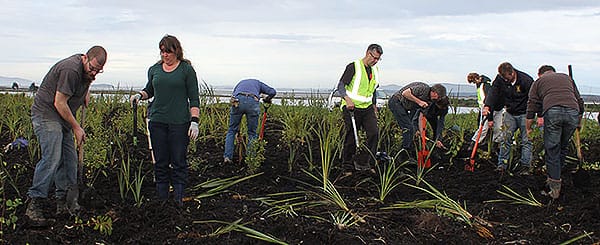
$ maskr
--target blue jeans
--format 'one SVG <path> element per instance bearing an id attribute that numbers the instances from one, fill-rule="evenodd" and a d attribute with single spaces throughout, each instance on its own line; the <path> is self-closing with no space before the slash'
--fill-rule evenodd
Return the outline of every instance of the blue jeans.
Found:
<path id="1" fill-rule="evenodd" d="M 235 136 L 239 131 L 239 127 L 242 120 L 242 116 L 246 114 L 248 141 L 247 145 L 249 149 L 250 144 L 258 137 L 256 132 L 258 125 L 258 120 L 260 112 L 260 108 L 258 99 L 252 96 L 240 95 L 235 96 L 239 101 L 238 106 L 231 106 L 230 111 L 230 116 L 229 127 L 226 135 L 224 157 L 231 159 L 233 158 L 234 144 Z"/>
<path id="2" fill-rule="evenodd" d="M 577 109 L 558 106 L 553 106 L 544 113 L 544 133 L 545 161 L 548 174 L 551 179 L 557 180 L 561 180 L 561 169 L 562 165 L 565 161 L 567 153 L 568 153 L 569 141 L 578 125 L 579 119 L 579 113 Z"/>
<path id="3" fill-rule="evenodd" d="M 37 164 L 35 170 L 32 185 L 28 191 L 27 195 L 32 198 L 47 198 L 50 186 L 53 182 L 56 188 L 55 196 L 60 199 L 65 197 L 68 188 L 77 185 L 77 156 L 75 148 L 74 136 L 71 128 L 67 128 L 57 121 L 43 119 L 39 117 L 33 116 L 32 119 L 33 128 L 41 148 L 41 159 Z"/>
<path id="4" fill-rule="evenodd" d="M 157 185 L 166 184 L 170 183 L 174 186 L 179 184 L 185 186 L 187 182 L 188 174 L 188 165 L 186 157 L 187 149 L 189 142 L 188 131 L 190 123 L 178 124 L 168 124 L 150 121 L 148 126 L 150 131 L 151 141 L 156 162 L 154 167 L 155 181 Z"/>
<path id="5" fill-rule="evenodd" d="M 517 115 L 513 115 L 507 112 L 504 113 L 502 135 L 503 139 L 501 145 L 498 160 L 498 166 L 502 166 L 507 167 L 507 166 L 512 145 L 514 132 L 518 129 L 520 129 L 521 143 L 522 148 L 521 151 L 521 157 L 520 162 L 521 166 L 528 167 L 530 166 L 532 155 L 532 144 L 529 140 L 526 133 L 526 124 L 525 126 L 526 114 Z"/>
<path id="6" fill-rule="evenodd" d="M 399 99 L 393 97 L 388 101 L 388 106 L 392 113 L 395 119 L 401 128 L 402 130 L 402 148 L 408 150 L 408 152 L 413 152 L 414 150 L 413 144 L 413 140 L 415 133 L 414 121 L 416 110 L 409 111 L 403 107 Z"/>

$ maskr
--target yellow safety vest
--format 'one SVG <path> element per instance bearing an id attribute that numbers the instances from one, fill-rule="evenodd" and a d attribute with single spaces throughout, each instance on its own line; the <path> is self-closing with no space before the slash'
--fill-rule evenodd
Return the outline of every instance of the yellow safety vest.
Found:
<path id="1" fill-rule="evenodd" d="M 376 66 L 371 67 L 372 71 L 372 78 L 373 79 L 369 80 L 365 67 L 361 59 L 354 62 L 355 73 L 352 80 L 349 84 L 345 85 L 346 93 L 350 99 L 354 102 L 355 108 L 359 108 L 363 109 L 366 108 L 372 104 L 373 94 L 378 85 L 379 76 L 378 71 L 378 67 Z M 347 103 L 342 99 L 342 108 Z"/>

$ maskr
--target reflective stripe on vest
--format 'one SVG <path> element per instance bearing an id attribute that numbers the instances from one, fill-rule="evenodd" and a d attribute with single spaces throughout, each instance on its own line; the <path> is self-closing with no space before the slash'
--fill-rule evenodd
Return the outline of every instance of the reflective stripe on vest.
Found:
<path id="1" fill-rule="evenodd" d="M 353 78 L 349 85 L 345 85 L 346 93 L 350 99 L 354 102 L 356 108 L 366 108 L 372 104 L 373 94 L 378 83 L 378 67 L 375 66 L 371 67 L 372 73 L 372 79 L 369 81 L 367 73 L 363 63 L 361 59 L 354 62 L 355 73 Z M 342 101 L 342 107 L 346 104 L 344 99 Z"/>
<path id="2" fill-rule="evenodd" d="M 484 87 L 487 85 L 491 86 L 492 85 L 488 83 L 490 82 L 483 82 L 477 89 L 477 101 L 481 109 L 482 108 L 483 108 L 484 104 L 485 96 L 486 98 Z"/>

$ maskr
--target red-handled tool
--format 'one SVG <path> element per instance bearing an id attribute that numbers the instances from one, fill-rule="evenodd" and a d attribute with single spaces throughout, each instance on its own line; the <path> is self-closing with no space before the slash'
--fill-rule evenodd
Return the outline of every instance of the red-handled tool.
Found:
<path id="1" fill-rule="evenodd" d="M 264 132 L 267 116 L 267 112 L 269 108 L 271 105 L 271 103 L 263 103 L 264 110 L 263 115 L 262 121 L 261 124 L 261 128 L 259 134 L 259 140 L 262 140 L 264 137 Z"/>
<path id="2" fill-rule="evenodd" d="M 418 153 L 418 166 L 422 168 L 429 168 L 431 165 L 431 161 L 429 157 L 430 154 L 428 149 L 427 148 L 427 141 L 426 134 L 427 120 L 423 113 L 421 112 L 419 116 L 419 129 L 421 140 L 421 148 L 419 152 Z"/>
<path id="3" fill-rule="evenodd" d="M 478 131 L 475 142 L 469 161 L 469 163 L 465 165 L 465 170 L 467 171 L 474 172 L 474 168 L 476 151 L 477 151 L 480 139 L 484 126 L 487 121 L 487 118 L 484 119 L 482 115 L 480 126 L 479 124 L 479 126 Z"/>

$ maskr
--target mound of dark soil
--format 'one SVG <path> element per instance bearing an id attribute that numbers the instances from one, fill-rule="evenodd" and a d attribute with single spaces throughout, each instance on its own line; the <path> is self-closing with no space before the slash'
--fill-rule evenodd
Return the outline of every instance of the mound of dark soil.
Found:
<path id="1" fill-rule="evenodd" d="M 424 176 L 427 182 L 453 199 L 464 205 L 469 212 L 479 220 L 470 219 L 473 225 L 455 218 L 442 210 L 422 209 L 384 209 L 395 203 L 431 199 L 425 192 L 401 184 L 389 194 L 383 203 L 376 201 L 378 180 L 377 174 L 351 171 L 336 159 L 330 176 L 351 212 L 361 218 L 355 225 L 334 225 L 331 214 L 340 209 L 331 204 L 285 210 L 284 214 L 269 216 L 270 207 L 256 199 L 277 193 L 303 191 L 318 193 L 318 182 L 302 171 L 311 168 L 305 155 L 300 155 L 290 171 L 288 163 L 289 153 L 285 142 L 281 142 L 280 124 L 272 121 L 267 128 L 265 160 L 259 171 L 261 175 L 233 186 L 226 192 L 200 199 L 193 197 L 206 192 L 207 188 L 194 188 L 199 184 L 208 180 L 247 175 L 245 166 L 235 158 L 233 164 L 222 165 L 223 142 L 216 139 L 207 139 L 196 144 L 194 153 L 190 155 L 190 183 L 184 207 L 177 207 L 171 203 L 162 203 L 154 200 L 154 187 L 152 181 L 152 166 L 144 135 L 137 136 L 140 142 L 137 147 L 130 146 L 132 169 L 136 169 L 140 162 L 146 176 L 142 187 L 143 201 L 140 207 L 136 207 L 130 191 L 125 199 L 121 198 L 117 179 L 118 163 L 112 163 L 106 168 L 93 171 L 99 175 L 88 178 L 94 186 L 86 191 L 81 202 L 83 210 L 79 215 L 80 223 L 76 223 L 74 217 L 54 217 L 55 201 L 49 198 L 45 212 L 58 220 L 51 227 L 41 228 L 30 227 L 24 215 L 26 204 L 18 207 L 16 214 L 19 218 L 14 228 L 3 226 L 3 241 L 10 244 L 130 244 L 257 244 L 262 242 L 236 230 L 215 235 L 224 224 L 210 221 L 234 222 L 291 244 L 476 244 L 487 243 L 502 244 L 557 244 L 590 232 L 594 233 L 578 241 L 585 244 L 597 243 L 600 239 L 600 175 L 597 170 L 575 174 L 565 173 L 562 195 L 558 201 L 552 202 L 541 194 L 546 176 L 540 172 L 530 176 L 502 175 L 494 171 L 494 164 L 480 159 L 474 172 L 464 171 L 465 160 L 457 160 L 451 165 L 443 158 Z M 5 181 L 5 199 L 25 198 L 35 167 L 26 149 L 9 151 L 1 158 L 7 163 L 5 169 L 14 179 L 16 190 Z M 525 197 L 530 192 L 544 205 L 540 207 L 488 201 L 507 198 L 497 192 L 507 186 Z M 88 223 L 99 217 L 111 217 L 112 234 L 103 234 Z M 588 142 L 590 149 L 585 154 L 588 162 L 597 162 L 600 143 Z M 313 157 L 320 160 L 317 143 L 313 142 Z M 408 166 L 403 172 L 410 175 L 416 166 Z M 11 141 L 3 134 L 0 141 L 4 145 Z M 307 195 L 306 200 L 315 200 L 315 195 Z M 321 171 L 317 168 L 309 172 L 317 175 Z M 300 152 L 306 152 L 307 146 L 303 145 Z M 404 183 L 415 184 L 411 179 Z M 426 187 L 423 182 L 418 186 Z"/>

